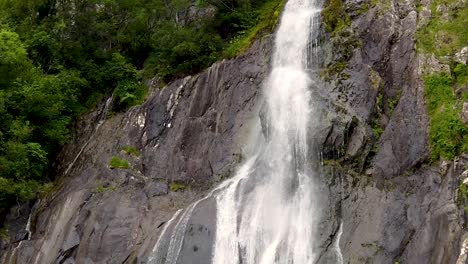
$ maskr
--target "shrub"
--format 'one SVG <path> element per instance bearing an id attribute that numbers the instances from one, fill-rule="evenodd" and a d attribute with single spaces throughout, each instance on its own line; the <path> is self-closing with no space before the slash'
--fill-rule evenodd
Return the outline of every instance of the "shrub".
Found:
<path id="1" fill-rule="evenodd" d="M 147 91 L 146 87 L 141 83 L 137 81 L 133 80 L 127 80 L 129 79 L 119 82 L 114 92 L 115 99 L 114 102 L 114 109 L 120 111 L 127 109 L 132 106 L 137 105 L 142 103 L 146 97 Z"/>

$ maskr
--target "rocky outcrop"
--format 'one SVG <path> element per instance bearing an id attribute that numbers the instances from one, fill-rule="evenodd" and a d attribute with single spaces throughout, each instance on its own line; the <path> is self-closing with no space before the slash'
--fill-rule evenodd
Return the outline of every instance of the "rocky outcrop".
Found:
<path id="1" fill-rule="evenodd" d="M 262 82 L 268 71 L 271 38 L 257 42 L 246 54 L 234 59 L 217 63 L 202 73 L 172 82 L 161 90 L 156 89 L 157 80 L 150 82 L 152 94 L 145 103 L 126 112 L 112 116 L 110 100 L 82 118 L 76 125 L 73 141 L 63 149 L 55 165 L 58 177 L 57 191 L 38 200 L 33 209 L 28 204 L 14 210 L 6 224 L 10 233 L 9 242 L 3 245 L 1 263 L 144 263 L 152 251 L 163 227 L 175 212 L 201 197 L 215 184 L 231 175 L 234 168 L 250 150 L 246 148 L 252 129 L 261 129 Z M 320 188 L 324 211 L 321 227 L 321 263 L 336 263 L 332 252 L 338 244 L 345 263 L 465 263 L 467 257 L 464 206 L 456 197 L 462 180 L 467 177 L 468 156 L 463 155 L 452 161 L 429 164 L 428 119 L 421 76 L 424 66 L 443 71 L 444 66 L 416 53 L 414 34 L 430 17 L 429 1 L 421 1 L 421 11 L 418 15 L 415 1 L 392 1 L 371 6 L 365 1 L 348 0 L 345 5 L 348 10 L 364 10 L 368 4 L 366 12 L 353 11 L 350 31 L 360 42 L 352 48 L 344 72 L 324 82 L 316 82 L 311 89 L 316 102 L 314 112 L 322 122 L 311 124 L 310 141 L 323 162 Z M 189 231 L 198 247 L 182 249 L 209 255 L 210 248 L 202 247 L 204 238 L 211 236 L 212 214 L 208 199 L 192 217 L 191 224 L 203 228 Z M 329 45 L 338 37 L 322 32 L 324 43 L 319 53 L 324 55 L 320 64 L 325 67 L 339 56 L 340 51 Z M 111 169 L 109 161 L 114 157 L 128 162 L 128 167 Z M 134 148 L 139 151 L 125 151 L 126 147 Z"/>

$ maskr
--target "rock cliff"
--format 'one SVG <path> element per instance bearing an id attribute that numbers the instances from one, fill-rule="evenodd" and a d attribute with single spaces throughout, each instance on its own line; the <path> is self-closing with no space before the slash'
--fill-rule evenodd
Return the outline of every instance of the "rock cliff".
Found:
<path id="1" fill-rule="evenodd" d="M 48 196 L 38 198 L 33 204 L 15 207 L 7 219 L 10 240 L 2 242 L 1 263 L 145 263 L 159 236 L 163 226 L 174 213 L 202 196 L 217 183 L 229 176 L 250 150 L 245 148 L 253 130 L 262 126 L 262 82 L 269 70 L 269 60 L 272 47 L 271 36 L 256 42 L 248 52 L 238 58 L 218 62 L 200 74 L 175 81 L 160 90 L 156 79 L 148 82 L 152 92 L 145 104 L 112 116 L 110 99 L 76 122 L 73 140 L 61 152 L 56 162 L 57 180 L 56 190 Z M 321 229 L 322 253 L 319 263 L 334 263 L 329 251 L 337 242 L 342 250 L 344 263 L 467 263 L 467 242 L 463 205 L 457 202 L 457 190 L 461 181 L 468 177 L 468 155 L 462 155 L 451 161 L 429 163 L 428 120 L 422 79 L 423 67 L 427 67 L 427 58 L 416 52 L 414 37 L 417 29 L 425 20 L 424 12 L 418 12 L 417 5 L 427 6 L 431 3 L 394 0 L 384 7 L 359 0 L 347 0 L 345 5 L 350 16 L 349 35 L 344 37 L 322 31 L 319 63 L 324 70 L 338 60 L 345 58 L 346 64 L 342 71 L 324 77 L 324 73 L 312 73 L 324 79 L 312 87 L 313 94 L 321 103 L 315 107 L 322 123 L 313 125 L 311 139 L 322 160 L 321 189 L 325 211 Z M 340 43 L 347 40 L 350 35 L 359 42 L 347 51 L 340 50 Z M 210 212 L 196 217 L 203 226 L 213 226 Z M 373 129 L 376 123 L 384 132 L 379 136 Z M 198 254 L 210 252 L 201 245 Z M 120 161 L 119 165 L 112 164 L 111 160 Z"/>

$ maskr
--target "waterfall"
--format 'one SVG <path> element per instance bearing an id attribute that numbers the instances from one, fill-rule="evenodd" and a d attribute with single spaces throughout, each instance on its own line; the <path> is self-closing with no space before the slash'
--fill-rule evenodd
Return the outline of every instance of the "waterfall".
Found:
<path id="1" fill-rule="evenodd" d="M 312 154 L 308 145 L 308 129 L 310 120 L 314 115 L 309 89 L 313 81 L 310 77 L 309 68 L 317 64 L 311 61 L 317 57 L 310 45 L 316 42 L 318 27 L 317 19 L 320 14 L 317 0 L 289 0 L 286 4 L 276 36 L 271 73 L 264 83 L 264 91 L 267 110 L 265 141 L 256 145 L 254 153 L 239 169 L 235 176 L 221 184 L 201 200 L 193 204 L 182 213 L 178 212 L 165 227 L 149 259 L 149 263 L 177 264 L 179 256 L 184 234 L 191 215 L 201 201 L 213 199 L 216 205 L 216 217 L 215 236 L 212 243 L 212 255 L 208 259 L 213 263 L 271 264 L 275 263 L 294 264 L 315 263 L 319 254 L 317 240 L 320 211 L 315 180 L 317 171 L 311 165 Z"/>

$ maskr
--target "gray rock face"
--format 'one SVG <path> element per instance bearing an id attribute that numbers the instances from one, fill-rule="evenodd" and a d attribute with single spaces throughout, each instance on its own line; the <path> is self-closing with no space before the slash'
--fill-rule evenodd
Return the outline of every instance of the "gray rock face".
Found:
<path id="1" fill-rule="evenodd" d="M 418 23 L 413 1 L 393 1 L 392 7 L 384 14 L 379 15 L 374 8 L 353 21 L 363 45 L 355 50 L 345 71 L 350 77 L 342 81 L 342 86 L 351 88 L 333 91 L 332 95 L 342 108 L 330 123 L 329 133 L 322 148 L 326 154 L 332 149 L 339 150 L 337 155 L 325 155 L 322 195 L 329 197 L 324 214 L 322 240 L 324 241 L 321 262 L 328 263 L 332 245 L 336 241 L 340 222 L 343 227 L 340 245 L 345 263 L 466 263 L 466 252 L 459 257 L 464 225 L 463 203 L 457 202 L 457 189 L 463 177 L 463 170 L 468 163 L 467 156 L 462 156 L 451 162 L 444 162 L 444 170 L 425 164 L 429 153 L 428 144 L 428 120 L 424 97 L 424 89 L 421 79 L 421 72 L 444 71 L 447 67 L 431 57 L 416 56 L 413 37 Z M 369 126 L 377 100 L 383 100 L 382 120 L 378 123 L 384 126 L 384 132 L 375 144 Z M 377 99 L 377 88 L 382 92 L 381 99 Z M 359 164 L 362 159 L 367 161 L 363 169 Z M 373 145 L 373 155 L 365 145 Z M 390 111 L 390 101 L 396 102 Z M 348 115 L 356 116 L 354 121 Z M 347 98 L 340 102 L 339 98 Z"/>
<path id="2" fill-rule="evenodd" d="M 32 210 L 27 205 L 14 209 L 21 214 L 10 214 L 8 223 L 11 240 L 2 245 L 0 263 L 145 263 L 154 248 L 163 228 L 175 224 L 167 222 L 176 211 L 201 198 L 215 184 L 231 175 L 236 166 L 249 151 L 248 144 L 252 130 L 262 128 L 262 82 L 269 69 L 269 55 L 272 48 L 271 38 L 257 42 L 245 55 L 217 63 L 202 73 L 172 82 L 162 90 L 152 88 L 151 97 L 142 105 L 108 119 L 111 99 L 77 122 L 72 142 L 62 150 L 55 165 L 59 178 L 56 192 L 40 199 Z M 465 263 L 468 241 L 464 226 L 463 204 L 457 201 L 457 189 L 461 181 L 467 177 L 468 156 L 463 155 L 438 167 L 428 164 L 428 121 L 421 78 L 422 71 L 443 71 L 446 66 L 433 58 L 416 55 L 414 37 L 416 29 L 430 17 L 430 13 L 416 13 L 415 1 L 393 1 L 386 12 L 379 12 L 379 5 L 364 14 L 353 16 L 352 26 L 361 44 L 353 50 L 345 72 L 350 78 L 314 84 L 311 88 L 314 97 L 320 98 L 316 113 L 322 122 L 311 125 L 310 145 L 314 153 L 321 153 L 322 169 L 320 190 L 324 209 L 319 239 L 322 252 L 319 263 L 337 263 L 333 251 L 338 241 L 345 263 Z M 212 200 L 205 200 L 198 205 L 187 226 L 179 263 L 207 263 L 211 257 L 215 222 Z M 127 169 L 109 169 L 109 161 L 114 156 L 127 160 L 131 166 Z M 376 138 L 371 125 L 378 107 L 382 107 L 378 124 L 384 129 L 381 138 Z M 136 147 L 141 154 L 136 156 L 121 151 L 124 146 Z M 324 48 L 323 57 L 332 59 L 336 57 L 332 50 Z M 345 5 L 350 7 L 363 5 L 364 1 L 350 0 Z M 31 210 L 31 240 L 25 228 Z M 423 10 L 429 11 L 430 1 L 420 1 Z M 377 106 L 377 100 L 383 100 L 382 106 Z"/>

